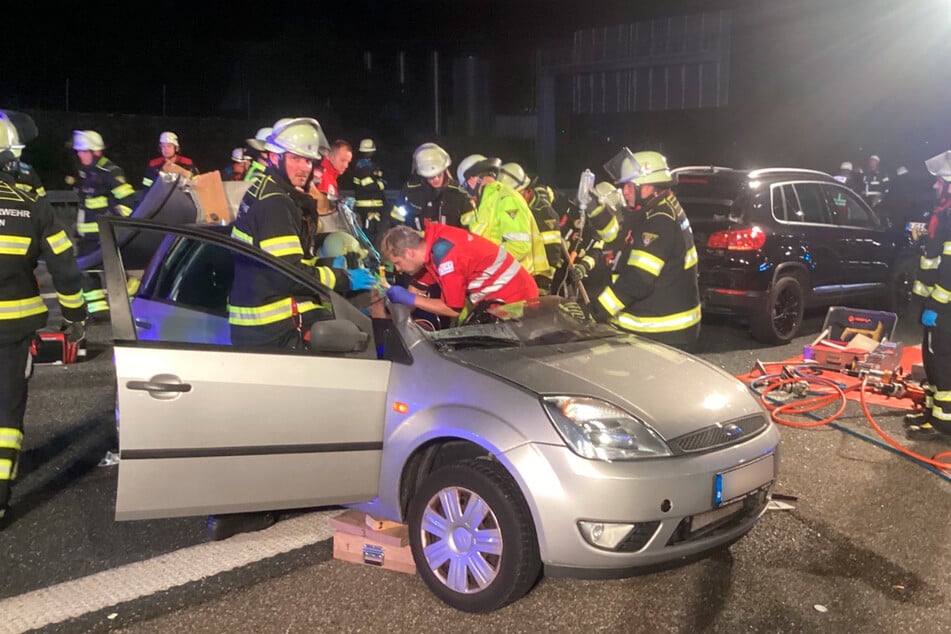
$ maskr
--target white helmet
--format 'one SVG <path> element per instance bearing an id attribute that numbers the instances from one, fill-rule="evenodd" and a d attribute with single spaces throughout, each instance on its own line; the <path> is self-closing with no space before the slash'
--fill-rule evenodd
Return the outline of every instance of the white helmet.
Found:
<path id="1" fill-rule="evenodd" d="M 358 148 L 359 152 L 366 153 L 372 153 L 376 151 L 376 147 L 373 139 L 369 138 L 365 138 L 360 141 Z"/>
<path id="2" fill-rule="evenodd" d="M 422 177 L 427 179 L 435 177 L 447 170 L 451 164 L 451 159 L 449 154 L 442 148 L 434 143 L 424 143 L 417 148 L 414 152 L 413 159 L 413 171 Z"/>
<path id="3" fill-rule="evenodd" d="M 234 162 L 243 162 L 250 159 L 245 153 L 244 148 L 240 147 L 232 149 L 231 156 L 231 160 Z"/>
<path id="4" fill-rule="evenodd" d="M 72 146 L 74 151 L 100 151 L 104 150 L 104 143 L 102 137 L 98 132 L 91 130 L 73 130 Z"/>
<path id="5" fill-rule="evenodd" d="M 258 129 L 254 137 L 246 140 L 247 145 L 253 149 L 259 152 L 265 151 L 265 143 L 267 138 L 271 133 L 273 129 L 272 127 L 263 127 Z"/>
<path id="6" fill-rule="evenodd" d="M 286 125 L 296 118 L 285 117 L 277 120 L 265 140 L 264 145 L 264 150 L 277 153 L 283 153 L 283 150 L 269 142 L 270 140 L 276 130 Z"/>
<path id="7" fill-rule="evenodd" d="M 511 162 L 502 165 L 499 172 L 498 181 L 510 186 L 517 191 L 523 191 L 529 185 L 530 180 L 522 167 L 518 163 Z"/>
<path id="8" fill-rule="evenodd" d="M 178 137 L 176 133 L 169 131 L 165 131 L 160 134 L 159 140 L 159 144 L 163 144 L 166 143 L 174 145 L 177 150 L 180 146 Z"/>
<path id="9" fill-rule="evenodd" d="M 852 163 L 848 161 L 843 161 L 840 166 L 840 170 L 845 170 L 852 171 L 853 169 L 853 165 Z"/>
<path id="10" fill-rule="evenodd" d="M 480 154 L 474 154 L 465 158 L 459 165 L 457 169 L 457 173 L 460 183 L 465 183 L 466 177 L 490 175 L 497 177 L 501 166 L 501 161 L 497 158 L 489 158 Z"/>
<path id="11" fill-rule="evenodd" d="M 271 134 L 267 139 L 266 146 L 269 151 L 283 153 L 289 152 L 296 155 L 313 160 L 321 160 L 324 150 L 329 146 L 318 121 L 312 118 L 295 118 L 277 122 Z"/>
<path id="12" fill-rule="evenodd" d="M 925 163 L 927 170 L 934 176 L 939 177 L 948 182 L 951 182 L 951 150 L 948 150 L 926 160 Z"/>
<path id="13" fill-rule="evenodd" d="M 18 131 L 11 121 L 6 113 L 0 111 L 0 152 L 8 150 L 17 158 L 21 156 L 24 145 L 20 143 Z"/>
<path id="14" fill-rule="evenodd" d="M 899 166 L 896 170 L 896 176 L 902 176 L 908 174 L 908 170 L 907 167 L 903 166 Z"/>

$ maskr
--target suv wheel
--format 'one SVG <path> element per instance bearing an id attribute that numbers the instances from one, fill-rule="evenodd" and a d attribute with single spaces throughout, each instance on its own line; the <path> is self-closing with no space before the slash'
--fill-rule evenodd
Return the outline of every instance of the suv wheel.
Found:
<path id="1" fill-rule="evenodd" d="M 774 344 L 787 344 L 798 332 L 802 323 L 804 311 L 804 299 L 802 286 L 797 278 L 792 276 L 786 276 L 776 280 L 769 292 L 766 305 L 759 311 L 753 314 L 751 321 L 751 330 L 754 338 L 765 343 Z"/>
<path id="2" fill-rule="evenodd" d="M 520 598 L 530 590 L 540 574 L 541 564 L 535 529 L 528 507 L 517 485 L 500 464 L 483 459 L 461 461 L 439 469 L 426 478 L 413 498 L 408 511 L 411 547 L 419 574 L 433 593 L 452 607 L 469 612 L 490 612 Z"/>
<path id="3" fill-rule="evenodd" d="M 886 310 L 893 312 L 901 316 L 908 314 L 911 305 L 914 299 L 913 289 L 918 269 L 918 258 L 911 256 L 903 256 L 896 261 L 890 272 L 885 301 Z"/>

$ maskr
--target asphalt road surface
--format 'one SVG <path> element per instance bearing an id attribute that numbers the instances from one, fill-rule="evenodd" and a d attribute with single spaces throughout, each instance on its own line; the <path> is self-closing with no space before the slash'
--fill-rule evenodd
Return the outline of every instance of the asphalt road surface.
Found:
<path id="1" fill-rule="evenodd" d="M 737 632 L 951 632 L 951 483 L 925 468 L 843 431 L 826 427 L 815 430 L 782 429 L 781 468 L 776 492 L 793 498 L 790 510 L 770 510 L 748 536 L 718 555 L 669 571 L 612 582 L 545 578 L 521 601 L 489 615 L 469 615 L 451 609 L 432 596 L 418 577 L 333 560 L 327 519 L 341 509 L 305 510 L 287 515 L 270 529 L 217 542 L 205 542 L 205 518 L 125 522 L 113 521 L 117 466 L 97 466 L 108 450 L 116 448 L 114 415 L 115 381 L 108 324 L 90 326 L 89 358 L 75 365 L 38 367 L 32 382 L 20 479 L 15 489 L 13 521 L 0 535 L 0 633 L 37 629 L 53 632 L 257 632 L 385 631 L 398 632 L 486 631 Z M 803 335 L 787 346 L 771 348 L 754 343 L 742 326 L 725 319 L 704 323 L 701 356 L 737 375 L 750 369 L 756 359 L 780 360 L 797 354 L 821 330 L 822 314 L 809 317 Z M 901 438 L 901 410 L 873 408 L 883 428 Z M 845 428 L 873 435 L 854 403 L 840 421 Z M 917 344 L 921 330 L 907 319 L 898 326 L 901 340 Z M 917 448 L 930 454 L 951 448 L 943 443 L 917 443 Z"/>

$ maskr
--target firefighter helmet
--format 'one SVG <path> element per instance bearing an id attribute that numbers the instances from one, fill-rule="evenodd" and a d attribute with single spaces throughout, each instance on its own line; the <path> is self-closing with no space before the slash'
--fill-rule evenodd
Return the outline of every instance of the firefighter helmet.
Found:
<path id="1" fill-rule="evenodd" d="M 318 256 L 322 258 L 330 258 L 349 255 L 347 254 L 356 254 L 361 258 L 366 257 L 368 251 L 362 247 L 354 236 L 346 232 L 339 231 L 329 233 L 324 239 L 318 250 Z"/>
<path id="2" fill-rule="evenodd" d="M 244 148 L 240 147 L 232 149 L 231 156 L 231 160 L 234 162 L 243 162 L 250 159 L 245 153 Z"/>
<path id="3" fill-rule="evenodd" d="M 284 126 L 289 122 L 294 120 L 294 118 L 288 117 L 277 119 L 264 142 L 264 150 L 267 151 L 277 153 L 284 153 L 282 149 L 270 142 L 270 140 L 276 130 Z"/>
<path id="4" fill-rule="evenodd" d="M 365 138 L 360 141 L 358 148 L 359 152 L 366 153 L 372 153 L 376 151 L 376 147 L 373 139 L 369 138 Z"/>
<path id="5" fill-rule="evenodd" d="M 74 151 L 100 151 L 104 150 L 104 143 L 102 137 L 98 132 L 91 130 L 73 130 L 72 146 Z"/>
<path id="6" fill-rule="evenodd" d="M 926 160 L 925 163 L 926 167 L 931 174 L 942 179 L 947 182 L 951 182 L 951 150 L 948 150 Z"/>
<path id="7" fill-rule="evenodd" d="M 306 158 L 314 160 L 321 160 L 323 150 L 329 146 L 318 121 L 311 118 L 294 118 L 282 123 L 283 119 L 276 123 L 272 132 L 267 141 L 266 146 L 269 151 L 283 153 L 288 152 Z"/>
<path id="8" fill-rule="evenodd" d="M 176 133 L 169 131 L 165 131 L 160 134 L 159 140 L 159 144 L 163 144 L 166 143 L 174 145 L 177 150 L 180 146 L 178 137 Z"/>
<path id="9" fill-rule="evenodd" d="M 17 129 L 5 112 L 0 111 L 0 152 L 9 150 L 18 159 L 21 155 L 24 145 L 20 143 L 19 136 Z"/>
<path id="10" fill-rule="evenodd" d="M 251 148 L 259 152 L 265 151 L 265 143 L 267 138 L 271 133 L 273 129 L 272 127 L 263 127 L 258 129 L 253 138 L 246 139 L 246 144 Z"/>
<path id="11" fill-rule="evenodd" d="M 656 151 L 644 151 L 633 153 L 625 146 L 620 152 L 604 165 L 605 171 L 613 178 L 616 185 L 621 185 L 631 182 L 638 186 L 656 183 L 672 183 L 673 179 L 664 156 Z"/>
<path id="12" fill-rule="evenodd" d="M 846 170 L 851 172 L 853 169 L 853 164 L 849 161 L 843 161 L 840 166 L 840 170 Z"/>
<path id="13" fill-rule="evenodd" d="M 460 180 L 460 183 L 464 183 L 467 179 L 476 176 L 483 176 L 490 175 L 494 177 L 498 176 L 501 165 L 500 159 L 496 158 L 489 158 L 479 154 L 474 154 L 465 158 L 459 165 L 457 169 L 457 174 Z"/>
<path id="14" fill-rule="evenodd" d="M 512 162 L 501 165 L 499 170 L 498 181 L 510 186 L 517 191 L 522 191 L 528 187 L 530 180 L 522 167 L 517 163 Z"/>
<path id="15" fill-rule="evenodd" d="M 623 195 L 619 189 L 614 185 L 605 181 L 596 184 L 592 192 L 599 205 L 616 211 L 620 209 L 624 206 L 624 202 Z"/>
<path id="16" fill-rule="evenodd" d="M 427 179 L 435 177 L 447 170 L 451 163 L 450 155 L 442 148 L 438 145 L 434 143 L 424 143 L 417 148 L 414 152 L 413 159 L 413 171 L 422 177 Z"/>

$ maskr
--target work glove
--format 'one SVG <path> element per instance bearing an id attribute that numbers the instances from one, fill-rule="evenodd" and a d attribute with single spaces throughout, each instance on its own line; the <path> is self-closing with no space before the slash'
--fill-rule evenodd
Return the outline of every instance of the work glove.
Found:
<path id="1" fill-rule="evenodd" d="M 64 332 L 68 342 L 73 343 L 77 343 L 81 341 L 85 338 L 85 322 L 81 321 L 75 322 L 64 319 L 59 332 Z"/>
<path id="2" fill-rule="evenodd" d="M 333 258 L 333 259 L 331 264 L 332 268 L 347 269 L 347 262 L 345 256 L 337 256 Z"/>
<path id="3" fill-rule="evenodd" d="M 930 309 L 927 309 L 922 312 L 921 321 L 922 325 L 929 327 L 935 327 L 938 315 L 935 311 Z"/>
<path id="4" fill-rule="evenodd" d="M 582 280 L 586 277 L 588 272 L 586 267 L 581 264 L 575 264 L 567 271 L 572 282 L 578 282 Z"/>
<path id="5" fill-rule="evenodd" d="M 358 268 L 356 269 L 350 269 L 346 271 L 349 277 L 350 291 L 356 291 L 368 290 L 375 287 L 377 283 L 377 277 L 367 269 Z"/>
<path id="6" fill-rule="evenodd" d="M 409 306 L 415 306 L 417 295 L 402 286 L 395 285 L 386 290 L 387 297 L 392 303 L 403 304 Z"/>

